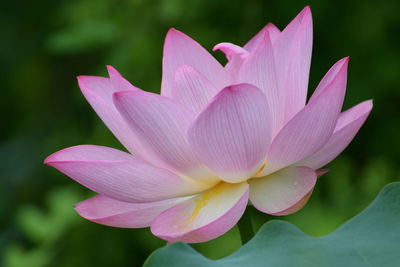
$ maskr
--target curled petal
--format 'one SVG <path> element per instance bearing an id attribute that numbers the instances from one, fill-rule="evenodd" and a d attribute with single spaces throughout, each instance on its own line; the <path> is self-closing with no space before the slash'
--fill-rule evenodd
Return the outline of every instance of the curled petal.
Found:
<path id="1" fill-rule="evenodd" d="M 220 183 L 220 184 L 196 197 L 192 198 L 165 211 L 155 218 L 151 226 L 151 230 L 153 234 L 169 242 L 182 241 L 188 243 L 194 243 L 205 242 L 215 238 L 225 233 L 235 225 L 245 211 L 247 205 L 249 192 L 247 183 L 234 184 Z"/>
<path id="2" fill-rule="evenodd" d="M 198 183 L 182 178 L 167 170 L 155 167 L 143 161 L 139 160 L 127 153 L 114 149 L 105 147 L 89 145 L 82 145 L 68 148 L 57 152 L 51 155 L 45 160 L 45 164 L 52 166 L 86 187 L 100 194 L 117 200 L 129 202 L 146 202 L 157 201 L 171 198 L 191 195 L 212 187 L 212 185 Z"/>
<path id="3" fill-rule="evenodd" d="M 243 181 L 249 178 L 258 171 L 264 162 L 266 153 L 271 139 L 270 118 L 270 114 L 265 96 L 258 88 L 248 84 L 240 84 L 224 88 L 198 116 L 189 129 L 188 134 L 189 142 L 193 150 L 200 159 L 224 181 L 236 183 Z"/>
<path id="4" fill-rule="evenodd" d="M 299 167 L 289 167 L 262 178 L 256 178 L 249 180 L 250 188 L 250 201 L 257 209 L 265 213 L 276 215 L 286 215 L 295 212 L 304 206 L 315 185 L 317 177 L 315 171 L 307 167 L 297 166 Z"/>
<path id="5" fill-rule="evenodd" d="M 188 199 L 188 197 L 182 198 L 177 198 L 154 202 L 136 203 L 132 203 L 120 201 L 101 195 L 97 195 L 97 196 L 90 198 L 75 205 L 75 209 L 79 214 L 79 215 L 88 220 L 96 223 L 114 227 L 127 228 L 137 228 L 148 227 L 156 216 L 165 210 Z"/>
<path id="6" fill-rule="evenodd" d="M 214 46 L 213 51 L 221 50 L 226 56 L 227 60 L 231 60 L 233 56 L 237 56 L 241 58 L 242 59 L 246 59 L 249 54 L 249 52 L 239 46 L 229 43 L 223 42 L 225 43 L 221 43 Z"/>
<path id="7" fill-rule="evenodd" d="M 213 49 L 213 51 L 220 50 L 224 53 L 225 53 L 226 57 L 228 60 L 228 62 L 225 67 L 229 75 L 231 84 L 237 83 L 237 77 L 240 69 L 243 63 L 246 59 L 248 57 L 249 53 L 246 49 L 242 48 L 239 46 L 229 43 L 221 43 L 216 45 Z"/>

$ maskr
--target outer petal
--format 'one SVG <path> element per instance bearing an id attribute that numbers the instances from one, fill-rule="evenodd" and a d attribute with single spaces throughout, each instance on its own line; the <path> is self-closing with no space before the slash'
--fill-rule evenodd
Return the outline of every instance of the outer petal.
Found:
<path id="1" fill-rule="evenodd" d="M 135 87 L 128 81 L 124 78 L 122 76 L 115 68 L 107 64 L 107 68 L 110 78 L 111 85 L 113 86 L 113 92 L 118 91 L 135 90 L 139 90 L 139 89 Z M 112 103 L 112 94 L 108 93 L 107 96 L 108 100 Z"/>
<path id="2" fill-rule="evenodd" d="M 184 198 L 175 198 L 156 202 L 138 203 L 132 203 L 119 201 L 102 195 L 98 195 L 75 205 L 75 210 L 84 218 L 90 221 L 108 226 L 126 228 L 137 228 L 148 227 L 156 216 L 165 210 L 188 199 L 188 197 Z"/>
<path id="3" fill-rule="evenodd" d="M 338 156 L 347 146 L 351 141 L 354 137 L 365 121 L 369 114 L 371 110 L 373 105 L 371 100 L 363 102 L 344 112 L 340 115 L 333 134 L 328 141 L 322 148 L 312 155 L 298 163 L 296 165 L 308 166 L 312 168 L 316 169 L 320 168 L 328 163 Z"/>
<path id="4" fill-rule="evenodd" d="M 233 184 L 221 183 L 220 184 L 198 196 L 188 200 L 180 204 L 165 211 L 155 218 L 151 226 L 151 230 L 153 234 L 169 242 L 182 241 L 188 243 L 194 243 L 205 242 L 215 238 L 225 233 L 235 225 L 242 215 L 245 210 L 248 200 L 248 183 Z"/>
<path id="5" fill-rule="evenodd" d="M 312 48 L 313 32 L 311 12 L 309 9 L 306 9 L 304 16 L 294 39 L 291 51 L 291 56 L 288 68 L 288 74 L 286 82 L 286 102 L 285 121 L 289 121 L 293 116 L 303 108 L 306 102 L 308 85 L 309 75 L 311 60 Z"/>
<path id="6" fill-rule="evenodd" d="M 349 58 L 345 57 L 335 63 L 328 71 L 318 85 L 314 92 L 309 101 L 311 101 L 319 95 L 332 81 L 336 78 L 338 74 L 343 68 L 347 63 L 348 65 Z"/>
<path id="7" fill-rule="evenodd" d="M 267 102 L 263 93 L 257 88 L 248 84 L 240 84 L 224 88 L 198 116 L 189 129 L 188 136 L 190 145 L 199 158 L 224 181 L 236 183 L 243 181 L 249 178 L 258 171 L 264 162 L 267 149 L 270 143 L 270 115 Z"/>
<path id="8" fill-rule="evenodd" d="M 305 204 L 315 185 L 317 178 L 315 171 L 307 167 L 289 167 L 262 178 L 257 178 L 249 180 L 250 188 L 250 201 L 257 209 L 263 212 L 274 215 L 286 215 L 294 212 L 300 209 Z"/>
<path id="9" fill-rule="evenodd" d="M 285 125 L 272 142 L 267 158 L 267 164 L 263 171 L 258 176 L 264 176 L 307 157 L 319 150 L 328 140 L 332 134 L 336 124 L 337 118 L 341 109 L 345 92 L 347 76 L 347 62 L 342 67 L 330 84 L 323 89 L 321 93 L 309 102 L 306 107 L 302 110 Z"/>
<path id="10" fill-rule="evenodd" d="M 127 153 L 110 148 L 98 146 L 86 145 L 67 148 L 51 155 L 45 160 L 45 164 L 52 166 L 86 187 L 98 193 L 121 201 L 134 202 L 144 202 L 157 201 L 169 198 L 185 196 L 200 192 L 211 187 L 213 185 L 205 185 L 191 182 L 182 178 L 167 170 L 155 167 L 143 161 L 138 160 Z"/>
<path id="11" fill-rule="evenodd" d="M 259 41 L 261 41 L 264 37 L 266 32 L 268 32 L 271 39 L 272 43 L 274 43 L 276 39 L 277 39 L 281 32 L 280 31 L 276 26 L 271 23 L 268 23 L 265 27 L 256 34 L 243 48 L 250 52 L 257 46 Z"/>
<path id="12" fill-rule="evenodd" d="M 283 125 L 285 102 L 283 91 L 278 88 L 273 51 L 271 41 L 268 32 L 266 32 L 264 38 L 258 42 L 258 45 L 253 50 L 240 69 L 238 81 L 255 85 L 263 91 L 266 96 L 272 115 L 272 131 L 273 129 L 272 137 L 276 134 Z"/>
<path id="13" fill-rule="evenodd" d="M 294 205 L 283 211 L 273 215 L 277 216 L 283 216 L 292 214 L 298 211 L 304 207 L 307 203 L 312 194 L 312 191 L 314 190 L 312 190 L 299 201 Z"/>
<path id="14" fill-rule="evenodd" d="M 224 69 L 217 60 L 208 53 L 203 47 L 186 35 L 174 29 L 170 29 L 166 37 L 164 46 L 163 69 L 162 85 L 161 94 L 165 96 L 171 96 L 171 89 L 174 75 L 178 67 L 182 65 L 189 65 L 193 67 L 201 73 L 218 88 L 222 88 L 226 86 L 228 81 L 228 78 Z"/>
<path id="15" fill-rule="evenodd" d="M 192 67 L 188 65 L 181 65 L 177 70 L 175 74 L 174 81 L 171 94 L 171 98 L 175 99 L 196 113 L 200 112 L 209 102 L 213 96 L 214 96 L 218 93 L 218 89 L 206 78 L 200 73 Z"/>
<path id="16" fill-rule="evenodd" d="M 276 62 L 279 86 L 286 93 L 286 102 L 285 121 L 289 121 L 293 116 L 303 108 L 306 102 L 308 82 L 309 72 L 311 60 L 312 42 L 312 18 L 310 9 L 307 5 L 296 17 L 281 33 L 274 43 L 274 51 Z"/>
<path id="17" fill-rule="evenodd" d="M 194 179 L 204 182 L 217 182 L 219 179 L 201 163 L 191 150 L 187 140 L 187 131 L 190 124 L 194 119 L 195 114 L 181 104 L 166 97 L 141 91 L 125 91 L 114 94 L 114 103 L 135 134 L 136 140 L 138 140 L 145 150 L 147 157 L 157 165 Z"/>
<path id="18" fill-rule="evenodd" d="M 112 93 L 123 90 L 139 90 L 126 81 L 114 68 L 108 66 L 111 79 L 102 77 L 88 76 L 78 76 L 78 82 L 82 92 L 87 100 L 91 105 L 98 115 L 116 137 L 132 154 L 141 155 L 141 148 L 134 140 L 131 130 L 121 116 L 112 103 Z"/>

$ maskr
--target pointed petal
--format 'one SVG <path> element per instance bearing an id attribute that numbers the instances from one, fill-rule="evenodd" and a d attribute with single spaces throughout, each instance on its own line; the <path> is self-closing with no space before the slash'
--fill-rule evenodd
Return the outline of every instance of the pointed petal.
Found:
<path id="1" fill-rule="evenodd" d="M 141 154 L 141 149 L 134 139 L 130 129 L 112 103 L 112 93 L 123 90 L 139 90 L 124 79 L 122 77 L 115 69 L 109 66 L 108 68 L 110 73 L 111 78 L 110 79 L 102 77 L 88 76 L 79 76 L 78 79 L 79 86 L 84 96 L 102 120 L 117 138 L 132 154 L 139 155 Z"/>
<path id="2" fill-rule="evenodd" d="M 317 178 L 319 178 L 323 176 L 324 175 L 329 172 L 330 169 L 318 169 L 320 170 L 315 170 L 316 174 L 317 174 Z"/>
<path id="3" fill-rule="evenodd" d="M 266 32 L 268 32 L 272 42 L 273 44 L 275 40 L 276 40 L 281 32 L 280 31 L 276 26 L 271 23 L 268 23 L 265 27 L 256 34 L 243 48 L 250 52 L 258 45 L 258 42 L 264 38 Z"/>
<path id="4" fill-rule="evenodd" d="M 313 32 L 311 12 L 307 8 L 292 45 L 291 54 L 288 69 L 288 74 L 286 82 L 286 100 L 285 121 L 288 121 L 305 106 L 307 95 L 310 66 L 311 62 L 312 46 Z"/>
<path id="5" fill-rule="evenodd" d="M 257 209 L 265 213 L 276 215 L 286 215 L 294 212 L 300 209 L 305 204 L 315 185 L 317 178 L 315 171 L 310 168 L 297 166 L 298 167 L 289 167 L 262 178 L 256 178 L 249 180 L 250 188 L 250 201 Z"/>
<path id="6" fill-rule="evenodd" d="M 267 164 L 263 171 L 257 176 L 264 176 L 291 164 L 299 161 L 311 155 L 321 148 L 328 140 L 331 136 L 335 127 L 337 119 L 341 109 L 345 93 L 347 76 L 347 61 L 329 85 L 322 89 L 321 93 L 308 103 L 306 107 L 301 110 L 292 120 L 287 123 L 277 135 L 273 141 L 268 152 L 267 160 Z"/>
<path id="7" fill-rule="evenodd" d="M 217 60 L 208 53 L 203 47 L 186 35 L 174 29 L 170 29 L 166 37 L 164 48 L 162 85 L 161 94 L 165 96 L 171 96 L 171 91 L 174 75 L 178 67 L 182 65 L 189 65 L 193 67 L 206 77 L 206 78 L 218 88 L 222 88 L 226 86 L 228 81 L 228 78 L 224 69 Z"/>
<path id="8" fill-rule="evenodd" d="M 225 54 L 227 59 L 228 59 L 228 62 L 225 67 L 228 73 L 231 85 L 232 84 L 237 83 L 237 77 L 240 69 L 244 61 L 245 61 L 249 54 L 249 52 L 243 48 L 240 47 L 231 43 L 221 43 L 216 45 L 213 49 L 213 51 L 220 50 Z"/>
<path id="9" fill-rule="evenodd" d="M 312 155 L 298 163 L 296 165 L 308 166 L 311 168 L 317 169 L 322 167 L 327 164 L 339 155 L 348 145 L 357 133 L 365 121 L 369 114 L 371 110 L 373 105 L 371 100 L 363 102 L 344 112 L 339 116 L 334 132 L 326 144 L 322 148 Z"/>
<path id="10" fill-rule="evenodd" d="M 248 200 L 248 183 L 235 184 L 221 183 L 220 184 L 198 196 L 188 200 L 180 204 L 165 211 L 155 218 L 151 226 L 151 230 L 153 234 L 169 242 L 182 241 L 186 243 L 194 243 L 205 242 L 215 238 L 225 233 L 235 225 L 242 215 L 246 208 Z"/>
<path id="11" fill-rule="evenodd" d="M 75 209 L 79 214 L 79 215 L 88 220 L 100 224 L 114 227 L 127 228 L 141 228 L 150 226 L 153 219 L 163 211 L 188 199 L 188 197 L 171 199 L 155 202 L 135 203 L 123 202 L 101 195 L 96 196 L 81 202 L 75 205 Z"/>
<path id="12" fill-rule="evenodd" d="M 279 84 L 284 87 L 287 76 L 289 63 L 290 62 L 292 46 L 299 28 L 302 23 L 303 18 L 305 18 L 306 13 L 311 13 L 309 7 L 305 7 L 286 27 L 279 35 L 277 39 L 275 40 L 274 45 L 274 50 L 276 61 L 277 69 L 279 77 Z"/>
<path id="13" fill-rule="evenodd" d="M 350 57 L 345 57 L 335 63 L 328 71 L 320 82 L 315 90 L 312 95 L 309 101 L 311 101 L 316 97 L 336 78 L 338 74 L 344 66 L 344 65 L 348 64 L 349 58 Z"/>
<path id="14" fill-rule="evenodd" d="M 285 101 L 283 91 L 278 88 L 276 72 L 273 51 L 271 41 L 268 32 L 266 32 L 264 38 L 258 42 L 258 44 L 251 53 L 241 67 L 238 80 L 239 82 L 248 83 L 254 85 L 262 90 L 266 96 L 268 104 L 271 110 L 272 120 L 272 137 L 276 134 L 282 126 L 284 117 L 284 109 Z"/>
<path id="15" fill-rule="evenodd" d="M 285 122 L 289 121 L 293 116 L 303 108 L 306 102 L 308 82 L 309 72 L 311 60 L 312 42 L 312 18 L 310 9 L 307 5 L 296 17 L 282 32 L 276 40 L 273 45 L 276 62 L 278 82 L 281 89 L 285 92 L 286 99 Z"/>
<path id="16" fill-rule="evenodd" d="M 138 160 L 129 154 L 112 148 L 89 145 L 82 145 L 68 148 L 57 152 L 51 155 L 45 160 L 45 164 L 52 166 L 65 174 L 84 186 L 98 193 L 121 201 L 134 202 L 144 202 L 157 201 L 175 197 L 185 196 L 200 192 L 212 186 L 203 185 L 199 183 L 195 183 L 182 178 L 167 170 L 155 167 L 143 161 Z"/>
<path id="17" fill-rule="evenodd" d="M 223 180 L 229 182 L 240 182 L 245 180 L 258 171 L 264 162 L 267 149 L 270 143 L 270 114 L 267 102 L 263 93 L 257 88 L 248 84 L 241 84 L 223 88 L 212 101 L 197 117 L 190 127 L 188 133 L 189 142 L 193 150 L 200 159 Z"/>
<path id="18" fill-rule="evenodd" d="M 58 151 L 52 154 L 45 159 L 44 163 L 48 164 L 52 162 L 63 161 L 67 162 L 72 161 L 84 160 L 99 161 L 115 161 L 134 160 L 138 160 L 137 157 L 125 152 L 112 148 L 103 146 L 91 145 L 78 145 L 72 147 L 66 148 Z"/>
<path id="19" fill-rule="evenodd" d="M 107 69 L 110 77 L 110 81 L 114 88 L 114 92 L 118 91 L 135 90 L 139 90 L 139 89 L 135 87 L 129 82 L 124 78 L 122 76 L 115 68 L 109 65 L 107 65 Z M 108 97 L 111 102 L 112 102 L 112 95 L 108 94 Z"/>
<path id="20" fill-rule="evenodd" d="M 271 39 L 271 42 L 274 43 L 275 41 L 279 36 L 281 32 L 274 24 L 270 23 L 269 22 L 266 26 L 266 30 L 267 30 Z"/>
<path id="21" fill-rule="evenodd" d="M 177 70 L 175 74 L 174 81 L 171 93 L 171 98 L 183 104 L 195 113 L 199 113 L 209 102 L 212 98 L 214 96 L 218 93 L 218 89 L 206 78 L 200 73 L 192 67 L 187 65 L 181 65 Z"/>
<path id="22" fill-rule="evenodd" d="M 187 131 L 190 124 L 194 119 L 195 114 L 181 104 L 169 98 L 154 94 L 142 91 L 126 91 L 114 94 L 114 102 L 117 108 L 129 125 L 134 133 L 136 140 L 138 140 L 145 150 L 144 151 L 151 162 L 155 165 L 166 168 L 183 175 L 204 182 L 217 182 L 218 178 L 205 167 L 192 152 L 187 140 Z"/>

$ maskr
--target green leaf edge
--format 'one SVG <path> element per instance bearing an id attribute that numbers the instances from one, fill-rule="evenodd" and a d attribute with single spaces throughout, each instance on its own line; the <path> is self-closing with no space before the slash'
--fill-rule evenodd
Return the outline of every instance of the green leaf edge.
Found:
<path id="1" fill-rule="evenodd" d="M 399 250 L 400 246 L 400 230 L 396 234 L 387 230 L 396 225 L 400 229 L 400 182 L 394 182 L 385 186 L 371 204 L 360 213 L 349 220 L 329 234 L 321 237 L 313 237 L 306 234 L 293 224 L 279 220 L 272 220 L 263 225 L 254 238 L 229 256 L 216 260 L 209 259 L 199 253 L 189 245 L 181 242 L 174 243 L 156 250 L 147 258 L 144 264 L 145 267 L 162 266 L 188 266 L 192 267 L 201 266 L 245 266 L 285 266 L 391 266 L 400 266 Z M 245 259 L 255 251 L 260 250 L 259 245 L 265 243 L 265 236 L 272 237 L 271 243 L 277 237 L 281 243 L 284 236 L 289 241 L 301 241 L 303 246 L 288 249 L 288 257 L 283 257 L 280 262 L 275 261 L 268 264 L 260 255 L 261 264 L 250 265 L 250 259 Z M 367 242 L 367 254 L 361 252 L 359 247 L 350 247 L 346 250 L 352 241 L 344 242 L 339 239 L 352 235 L 351 239 L 356 243 L 356 239 L 365 238 L 365 235 L 353 235 L 364 225 L 356 225 L 370 216 L 384 219 L 375 221 L 377 227 L 365 229 L 369 235 L 382 236 L 389 236 L 390 242 L 379 244 L 379 238 L 366 241 L 376 241 L 373 246 Z M 338 243 L 339 247 L 343 247 L 338 255 L 330 255 L 327 241 Z M 289 246 L 280 247 L 266 243 L 264 254 L 276 253 L 280 250 L 284 250 Z M 302 253 L 300 258 L 295 256 L 290 257 L 293 251 Z M 283 230 L 287 235 L 276 235 Z M 375 228 L 380 231 L 374 233 Z M 380 216 L 374 215 L 376 212 Z M 358 234 L 366 234 L 361 232 Z"/>

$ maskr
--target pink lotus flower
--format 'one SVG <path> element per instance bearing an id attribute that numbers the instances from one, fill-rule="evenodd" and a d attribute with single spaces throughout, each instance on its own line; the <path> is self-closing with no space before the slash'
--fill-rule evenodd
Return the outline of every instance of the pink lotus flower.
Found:
<path id="1" fill-rule="evenodd" d="M 249 200 L 260 211 L 274 215 L 286 215 L 299 210 L 306 202 L 316 184 L 318 169 L 334 159 L 351 141 L 371 111 L 372 101 L 366 101 L 340 114 L 345 93 L 347 74 L 348 58 L 341 59 L 332 67 L 321 81 L 306 105 L 306 101 L 312 46 L 312 19 L 310 10 L 307 6 L 282 32 L 270 23 L 243 47 L 228 43 L 222 43 L 214 46 L 226 54 L 229 62 L 224 68 L 200 45 L 179 31 L 172 29 L 167 34 L 164 49 L 162 86 L 161 95 L 145 92 L 131 85 L 113 68 L 108 66 L 109 78 L 85 76 L 78 77 L 79 86 L 86 98 L 104 122 L 130 153 L 96 145 L 84 145 L 67 148 L 50 156 L 44 161 L 100 195 L 76 204 L 75 208 L 82 217 L 97 223 L 117 227 L 135 228 L 151 226 L 152 234 L 171 242 L 180 240 L 187 243 L 204 242 L 222 235 L 235 225 L 245 210 Z"/>

